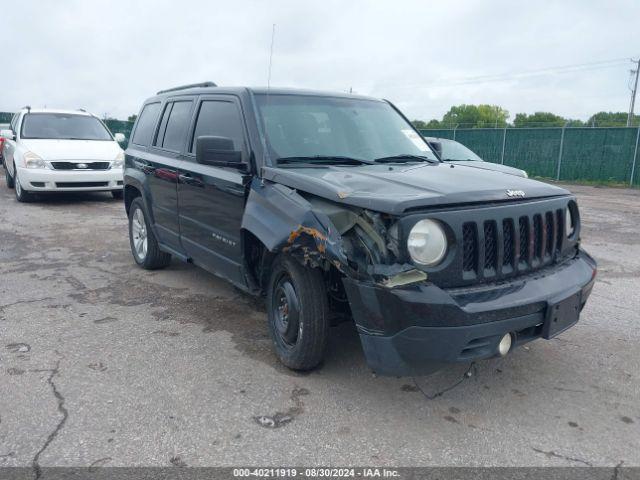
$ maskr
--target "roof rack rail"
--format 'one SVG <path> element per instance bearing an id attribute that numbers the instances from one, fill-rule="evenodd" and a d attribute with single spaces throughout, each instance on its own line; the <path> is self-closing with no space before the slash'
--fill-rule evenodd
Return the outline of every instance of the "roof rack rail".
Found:
<path id="1" fill-rule="evenodd" d="M 213 82 L 209 81 L 206 81 L 206 82 L 191 84 L 180 86 L 162 90 L 157 92 L 158 95 L 169 92 L 176 91 L 193 88 L 200 87 L 214 87 L 218 86 Z"/>

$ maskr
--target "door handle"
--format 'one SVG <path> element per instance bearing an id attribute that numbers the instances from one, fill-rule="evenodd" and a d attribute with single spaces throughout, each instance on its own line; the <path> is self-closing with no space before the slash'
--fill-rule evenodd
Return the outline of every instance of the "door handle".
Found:
<path id="1" fill-rule="evenodd" d="M 134 160 L 134 164 L 144 173 L 149 174 L 153 173 L 156 169 L 148 163 L 145 161 L 138 160 Z"/>
<path id="2" fill-rule="evenodd" d="M 182 183 L 189 185 L 203 188 L 204 187 L 204 183 L 199 179 L 194 177 L 189 174 L 179 174 L 178 177 L 179 181 Z"/>

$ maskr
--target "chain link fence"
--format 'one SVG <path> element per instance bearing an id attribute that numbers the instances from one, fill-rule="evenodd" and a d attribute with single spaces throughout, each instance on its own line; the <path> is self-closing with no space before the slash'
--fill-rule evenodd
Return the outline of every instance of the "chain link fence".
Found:
<path id="1" fill-rule="evenodd" d="M 528 175 L 566 181 L 604 183 L 619 183 L 634 186 L 640 186 L 640 164 L 638 143 L 640 138 L 640 127 L 609 127 L 603 128 L 574 127 L 570 128 L 515 128 L 493 129 L 434 129 L 420 130 L 424 136 L 452 139 L 463 144 L 475 152 L 486 161 L 504 164 L 526 170 Z"/>
<path id="2" fill-rule="evenodd" d="M 640 164 L 639 154 L 640 127 L 583 127 L 555 128 L 451 129 L 432 129 L 420 130 L 424 136 L 445 138 L 456 140 L 470 148 L 486 161 L 508 165 L 526 170 L 532 176 L 578 182 L 622 183 L 633 186 L 640 186 Z M 105 123 L 112 133 L 123 133 L 126 138 L 123 147 L 127 145 L 134 122 L 106 119 Z M 9 123 L 13 114 L 0 111 L 0 123 Z"/>

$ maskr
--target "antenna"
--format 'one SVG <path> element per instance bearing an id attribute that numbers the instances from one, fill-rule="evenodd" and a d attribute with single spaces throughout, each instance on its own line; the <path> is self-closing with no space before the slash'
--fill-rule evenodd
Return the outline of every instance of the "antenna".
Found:
<path id="1" fill-rule="evenodd" d="M 273 53 L 275 34 L 276 25 L 275 22 L 272 26 L 272 34 L 270 52 L 268 75 L 267 87 L 269 90 L 270 86 L 271 77 L 272 63 Z"/>

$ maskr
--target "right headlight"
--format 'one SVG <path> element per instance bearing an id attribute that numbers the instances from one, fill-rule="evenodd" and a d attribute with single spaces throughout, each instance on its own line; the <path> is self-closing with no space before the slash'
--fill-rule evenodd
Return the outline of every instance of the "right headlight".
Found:
<path id="1" fill-rule="evenodd" d="M 446 234 L 439 222 L 431 219 L 425 219 L 417 222 L 410 231 L 407 242 L 407 248 L 412 260 L 420 265 L 429 266 L 434 266 L 441 262 L 445 256 L 447 249 L 447 241 Z"/>
<path id="2" fill-rule="evenodd" d="M 23 156 L 25 167 L 31 169 L 43 169 L 47 168 L 45 161 L 32 151 L 26 151 Z"/>

